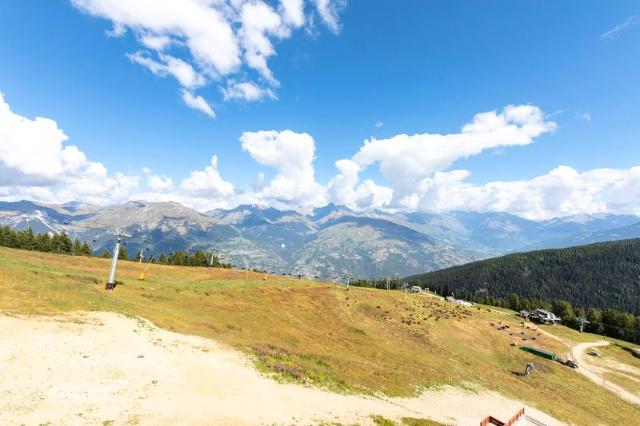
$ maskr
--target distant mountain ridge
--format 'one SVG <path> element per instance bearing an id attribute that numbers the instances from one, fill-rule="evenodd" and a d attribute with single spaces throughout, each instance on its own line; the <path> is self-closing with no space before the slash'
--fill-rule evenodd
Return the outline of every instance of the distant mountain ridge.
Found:
<path id="1" fill-rule="evenodd" d="M 546 241 L 544 247 L 539 244 L 533 247 L 540 248 L 559 248 L 584 245 L 600 242 L 621 240 L 625 239 L 640 238 L 640 222 L 631 224 L 610 229 L 603 229 L 579 232 L 575 235 L 558 239 L 554 239 Z"/>
<path id="2" fill-rule="evenodd" d="M 392 213 L 379 210 L 356 212 L 344 206 L 330 204 L 305 215 L 295 211 L 244 205 L 228 210 L 217 210 L 201 213 L 175 202 L 132 201 L 119 205 L 101 207 L 77 203 L 48 205 L 26 201 L 0 203 L 0 224 L 22 229 L 31 226 L 35 232 L 66 232 L 90 243 L 97 253 L 113 248 L 113 229 L 122 228 L 132 235 L 127 244 L 130 255 L 140 249 L 146 256 L 180 250 L 213 249 L 224 255 L 228 262 L 258 269 L 331 278 L 351 276 L 361 278 L 411 274 L 439 269 L 529 248 L 571 245 L 575 240 L 622 239 L 632 237 L 640 230 L 640 220 L 637 216 L 605 215 L 572 217 L 536 222 L 505 213 L 452 212 L 444 214 L 422 213 Z"/>

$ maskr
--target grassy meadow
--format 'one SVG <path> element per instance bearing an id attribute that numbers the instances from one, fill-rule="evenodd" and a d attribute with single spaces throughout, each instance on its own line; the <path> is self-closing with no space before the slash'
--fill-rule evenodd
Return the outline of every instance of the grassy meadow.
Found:
<path id="1" fill-rule="evenodd" d="M 640 397 L 640 358 L 635 357 L 632 353 L 630 349 L 633 345 L 626 342 L 614 341 L 608 346 L 595 348 L 602 356 L 591 361 L 595 364 L 610 371 L 605 376 L 608 380 L 623 387 Z"/>
<path id="2" fill-rule="evenodd" d="M 521 351 L 510 343 L 531 345 L 560 353 L 567 353 L 567 345 L 524 327 L 512 313 L 494 311 L 484 307 L 472 308 L 449 304 L 435 297 L 374 289 L 350 288 L 305 280 L 270 276 L 225 269 L 195 268 L 151 265 L 144 282 L 136 279 L 145 265 L 127 261 L 119 263 L 117 279 L 123 283 L 114 291 L 106 291 L 104 287 L 110 260 L 59 255 L 0 248 L 0 312 L 6 315 L 42 314 L 47 315 L 78 311 L 106 311 L 144 318 L 165 329 L 212 338 L 244 352 L 252 357 L 258 369 L 280 380 L 302 382 L 341 392 L 411 396 L 424 388 L 453 385 L 475 390 L 490 389 L 524 401 L 562 420 L 576 424 L 628 424 L 629 419 L 640 418 L 640 409 L 625 402 L 568 368 Z M 529 360 L 536 364 L 535 372 L 526 379 L 520 375 Z M 548 327 L 547 331 L 571 334 L 563 327 Z"/>

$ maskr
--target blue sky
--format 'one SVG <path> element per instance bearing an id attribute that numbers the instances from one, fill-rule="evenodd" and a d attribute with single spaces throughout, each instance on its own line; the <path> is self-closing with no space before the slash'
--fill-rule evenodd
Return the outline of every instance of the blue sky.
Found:
<path id="1" fill-rule="evenodd" d="M 269 160 L 259 165 L 251 149 L 243 149 L 238 140 L 244 132 L 287 129 L 312 136 L 314 145 L 313 176 L 307 186 L 322 193 L 338 173 L 333 162 L 354 157 L 366 139 L 390 140 L 400 134 L 455 134 L 478 113 L 496 110 L 499 114 L 507 105 L 529 105 L 541 109 L 545 122 L 555 122 L 555 129 L 542 131 L 525 144 L 497 143 L 478 153 L 462 153 L 442 167 L 425 162 L 425 175 L 415 176 L 415 185 L 439 172 L 469 171 L 464 184 L 481 186 L 494 182 L 528 181 L 543 176 L 559 166 L 568 166 L 579 173 L 606 168 L 621 172 L 602 186 L 636 184 L 637 171 L 623 174 L 640 164 L 640 50 L 640 5 L 635 1 L 536 0 L 454 1 L 373 1 L 327 2 L 336 23 L 324 20 L 320 4 L 304 3 L 305 23 L 291 26 L 290 35 L 271 38 L 275 54 L 267 57 L 268 68 L 280 84 L 273 84 L 246 61 L 235 72 L 212 78 L 188 91 L 208 102 L 216 113 L 214 118 L 186 106 L 181 99 L 181 85 L 174 77 L 158 75 L 126 56 L 141 52 L 160 63 L 158 53 L 141 44 L 140 26 L 130 25 L 121 37 L 108 36 L 118 18 L 116 12 L 97 11 L 91 0 L 0 1 L 0 89 L 13 114 L 32 119 L 38 116 L 53 119 L 69 138 L 64 144 L 77 146 L 89 161 L 102 163 L 110 175 L 119 172 L 145 180 L 143 165 L 157 175 L 172 179 L 176 200 L 199 207 L 228 205 L 231 192 L 222 190 L 198 191 L 198 200 L 183 198 L 186 189 L 180 184 L 192 171 L 204 170 L 215 153 L 220 180 L 233 184 L 233 194 L 254 193 L 236 199 L 295 206 L 338 200 L 354 206 L 444 210 L 458 208 L 431 196 L 416 204 L 401 198 L 425 192 L 407 190 L 408 182 L 389 184 L 389 170 L 404 164 L 390 165 L 386 175 L 379 170 L 380 158 L 361 165 L 354 191 L 367 180 L 378 185 L 372 190 L 362 187 L 360 202 L 355 195 L 313 197 L 272 184 L 270 194 L 257 194 L 279 175 L 290 178 L 299 172 L 308 177 L 307 171 L 283 172 L 282 164 Z M 539 203 L 523 212 L 495 200 L 474 200 L 477 210 L 503 210 L 534 217 L 590 212 L 640 212 L 635 192 L 622 201 L 603 190 L 576 211 L 566 208 L 569 197 L 581 197 L 592 180 L 580 177 L 585 181 L 562 201 L 546 202 L 547 194 L 539 193 Z M 73 195 L 55 177 L 45 192 L 6 179 L 3 196 L 8 199 L 24 197 L 50 201 L 65 201 L 61 194 Z M 231 81 L 248 81 L 272 91 L 277 99 L 267 97 L 257 101 L 223 99 L 222 90 Z M 187 44 L 173 47 L 170 54 L 199 68 Z M 142 182 L 138 189 L 120 194 L 124 197 L 172 198 L 149 193 Z M 250 188 L 258 172 L 266 175 L 259 189 Z M 95 193 L 87 201 L 122 201 Z M 269 4 L 276 13 L 280 3 L 273 1 Z M 377 187 L 391 188 L 392 196 Z M 516 204 L 522 193 L 506 204 Z M 120 1 L 111 0 L 115 9 Z"/>

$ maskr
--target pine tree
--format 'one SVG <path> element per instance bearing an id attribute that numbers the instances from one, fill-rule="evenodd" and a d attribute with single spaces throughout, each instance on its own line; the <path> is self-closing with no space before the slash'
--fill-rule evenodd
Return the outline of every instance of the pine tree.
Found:
<path id="1" fill-rule="evenodd" d="M 8 247 L 9 236 L 11 229 L 7 226 L 4 226 L 0 227 L 0 245 L 3 246 Z"/>
<path id="2" fill-rule="evenodd" d="M 183 266 L 187 264 L 187 255 L 183 252 L 178 251 L 169 256 L 168 263 L 174 265 Z"/>
<path id="3" fill-rule="evenodd" d="M 110 252 L 109 251 L 105 249 L 102 253 L 100 257 L 103 258 L 110 258 L 111 256 Z"/>
<path id="4" fill-rule="evenodd" d="M 31 227 L 30 226 L 23 232 L 21 232 L 20 241 L 20 248 L 27 250 L 35 250 L 36 244 L 35 238 Z"/>
<path id="5" fill-rule="evenodd" d="M 510 309 L 516 311 L 520 311 L 521 309 L 521 303 L 520 299 L 518 295 L 514 293 L 511 293 L 508 297 L 508 304 Z"/>
<path id="6" fill-rule="evenodd" d="M 58 252 L 62 253 L 69 254 L 73 252 L 73 243 L 66 233 L 62 233 L 58 235 Z"/>
<path id="7" fill-rule="evenodd" d="M 72 252 L 75 255 L 81 255 L 82 253 L 82 245 L 80 241 L 77 238 L 73 241 Z"/>
<path id="8" fill-rule="evenodd" d="M 54 252 L 58 253 L 62 253 L 61 246 L 62 248 L 61 238 L 59 234 L 54 234 L 52 238 L 51 239 L 51 251 Z"/>
<path id="9" fill-rule="evenodd" d="M 125 247 L 122 245 L 120 245 L 118 256 L 118 259 L 121 260 L 127 260 L 128 258 L 127 252 Z"/>
<path id="10" fill-rule="evenodd" d="M 46 252 L 50 251 L 51 249 L 51 238 L 48 233 L 43 233 L 36 236 L 35 241 L 35 249 L 39 251 Z"/>
<path id="11" fill-rule="evenodd" d="M 602 314 L 598 309 L 594 308 L 591 308 L 587 311 L 586 318 L 589 322 L 593 324 L 597 323 L 601 323 L 602 319 Z"/>
<path id="12" fill-rule="evenodd" d="M 5 225 L 4 230 L 4 234 L 3 238 L 4 242 L 3 245 L 7 247 L 14 248 L 18 248 L 18 242 L 17 233 L 9 227 Z"/>
<path id="13" fill-rule="evenodd" d="M 191 263 L 189 263 L 193 266 L 207 266 L 208 262 L 207 257 L 205 253 L 202 249 L 198 249 L 194 254 L 191 259 Z"/>
<path id="14" fill-rule="evenodd" d="M 552 312 L 559 316 L 565 321 L 570 321 L 575 320 L 575 314 L 571 305 L 569 302 L 562 300 L 555 300 L 552 306 Z"/>
<path id="15" fill-rule="evenodd" d="M 87 243 L 86 241 L 82 243 L 82 245 L 80 251 L 81 254 L 87 256 L 91 256 L 93 253 L 90 247 Z"/>

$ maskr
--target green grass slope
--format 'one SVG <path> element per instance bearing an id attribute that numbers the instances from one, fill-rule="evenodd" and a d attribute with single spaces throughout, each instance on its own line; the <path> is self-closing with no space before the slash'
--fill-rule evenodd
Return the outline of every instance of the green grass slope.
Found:
<path id="1" fill-rule="evenodd" d="M 557 299 L 568 301 L 575 307 L 613 308 L 640 316 L 640 239 L 634 239 L 561 249 L 544 250 L 513 254 L 409 277 L 408 281 L 441 291 L 451 291 L 459 293 L 474 294 L 482 289 L 486 289 L 490 295 L 504 298 L 511 293 L 516 293 L 522 297 L 539 299 L 551 301 Z"/>
<path id="2" fill-rule="evenodd" d="M 522 343 L 520 335 L 513 337 L 495 327 L 498 321 L 511 326 L 514 331 L 525 330 L 513 315 L 497 312 L 484 307 L 470 308 L 449 304 L 434 297 L 373 289 L 352 288 L 348 291 L 339 286 L 302 280 L 269 277 L 237 271 L 152 265 L 144 282 L 136 279 L 143 266 L 133 262 L 121 262 L 118 279 L 125 282 L 112 292 L 103 290 L 109 262 L 103 259 L 65 256 L 0 248 L 0 314 L 56 314 L 73 311 L 107 311 L 145 318 L 165 329 L 212 338 L 236 348 L 251 356 L 257 368 L 280 379 L 307 383 L 343 392 L 378 393 L 407 396 L 416 394 L 422 388 L 448 384 L 477 389 L 490 389 L 526 402 L 562 420 L 576 424 L 626 424 L 629 419 L 640 418 L 640 410 L 592 383 L 574 371 L 557 363 L 544 361 L 509 345 L 513 340 Z M 538 334 L 535 345 L 559 353 L 568 349 L 560 341 Z M 529 360 L 536 363 L 536 373 L 525 380 L 519 374 Z M 570 335 L 573 331 L 558 327 Z"/>

